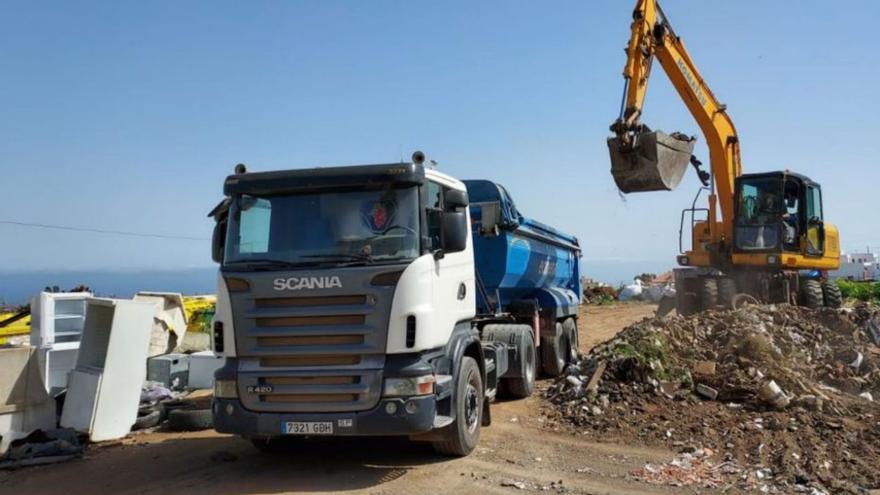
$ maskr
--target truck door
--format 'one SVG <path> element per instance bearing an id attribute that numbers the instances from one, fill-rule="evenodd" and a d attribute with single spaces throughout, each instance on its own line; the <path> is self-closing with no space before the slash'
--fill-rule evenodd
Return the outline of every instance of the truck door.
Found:
<path id="1" fill-rule="evenodd" d="M 438 318 L 437 323 L 445 328 L 451 329 L 456 323 L 473 317 L 475 309 L 474 296 L 474 276 L 472 242 L 468 234 L 468 248 L 459 252 L 447 252 L 441 257 L 435 260 L 432 281 L 434 307 Z M 450 208 L 445 203 L 445 195 L 449 188 L 435 181 L 428 181 L 426 187 L 426 224 L 429 249 L 433 251 L 443 248 L 442 229 L 442 216 Z"/>

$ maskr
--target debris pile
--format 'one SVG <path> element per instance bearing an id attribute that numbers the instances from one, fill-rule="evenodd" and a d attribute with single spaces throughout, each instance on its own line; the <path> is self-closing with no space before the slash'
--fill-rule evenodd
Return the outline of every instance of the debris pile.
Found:
<path id="1" fill-rule="evenodd" d="M 880 313 L 862 306 L 853 310 L 814 310 L 784 306 L 753 306 L 730 312 L 709 311 L 685 318 L 646 319 L 623 330 L 617 337 L 594 348 L 545 392 L 555 406 L 546 412 L 551 424 L 566 424 L 603 438 L 659 443 L 686 450 L 710 449 L 717 459 L 743 467 L 742 475 L 735 476 L 732 470 L 724 471 L 733 483 L 760 483 L 762 487 L 804 487 L 841 492 L 880 487 L 880 468 L 875 461 L 880 455 L 880 406 L 872 400 L 880 398 L 880 349 L 875 342 L 873 322 L 880 322 Z"/>
<path id="2" fill-rule="evenodd" d="M 737 474 L 741 471 L 731 461 L 713 462 L 711 458 L 715 452 L 709 449 L 699 449 L 692 452 L 682 452 L 671 461 L 662 465 L 648 464 L 632 473 L 635 479 L 651 484 L 675 486 L 687 486 L 696 485 L 708 488 L 716 488 L 723 485 L 728 475 Z"/>

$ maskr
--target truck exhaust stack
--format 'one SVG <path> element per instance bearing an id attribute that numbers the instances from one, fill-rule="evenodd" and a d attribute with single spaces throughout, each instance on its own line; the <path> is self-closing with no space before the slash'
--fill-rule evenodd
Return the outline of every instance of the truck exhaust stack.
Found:
<path id="1" fill-rule="evenodd" d="M 682 134 L 667 135 L 661 131 L 654 131 L 634 134 L 632 140 L 628 143 L 618 136 L 607 139 L 611 160 L 611 172 L 618 188 L 624 193 L 669 190 L 675 189 L 683 177 L 693 151 L 695 140 Z"/>

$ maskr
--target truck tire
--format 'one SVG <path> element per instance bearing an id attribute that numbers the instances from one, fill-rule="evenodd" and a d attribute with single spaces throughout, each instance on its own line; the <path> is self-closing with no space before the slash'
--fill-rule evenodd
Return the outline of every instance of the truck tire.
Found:
<path id="1" fill-rule="evenodd" d="M 484 393 L 481 373 L 476 361 L 472 357 L 463 356 L 455 388 L 455 421 L 441 430 L 442 440 L 434 441 L 432 445 L 435 451 L 440 454 L 459 457 L 465 456 L 471 453 L 479 441 L 483 407 Z"/>
<path id="2" fill-rule="evenodd" d="M 568 355 L 567 356 L 566 364 L 573 364 L 578 361 L 579 349 L 579 339 L 577 325 L 577 319 L 570 317 L 563 321 L 563 330 L 567 340 Z"/>
<path id="3" fill-rule="evenodd" d="M 565 340 L 564 332 L 561 324 L 557 322 L 555 335 L 547 338 L 542 341 L 542 369 L 544 374 L 549 377 L 558 377 L 563 373 L 566 362 L 565 361 L 566 355 L 564 338 Z"/>
<path id="4" fill-rule="evenodd" d="M 737 293 L 737 289 L 735 281 L 731 278 L 719 278 L 717 282 L 718 292 L 718 304 L 722 306 L 726 309 L 733 309 L 733 305 L 734 299 Z"/>
<path id="5" fill-rule="evenodd" d="M 504 388 L 507 396 L 518 399 L 529 397 L 533 393 L 535 386 L 535 380 L 537 369 L 537 359 L 533 335 L 529 332 L 524 335 L 522 340 L 523 348 L 517 350 L 522 357 L 522 376 L 505 378 L 503 380 Z"/>
<path id="6" fill-rule="evenodd" d="M 703 311 L 713 309 L 718 306 L 718 284 L 716 279 L 710 278 L 703 278 L 701 282 L 701 307 Z"/>
<path id="7" fill-rule="evenodd" d="M 843 297 L 840 288 L 835 281 L 825 280 L 822 283 L 822 288 L 824 299 L 824 305 L 827 307 L 836 309 L 841 307 L 843 303 Z"/>
<path id="8" fill-rule="evenodd" d="M 824 298 L 822 284 L 817 280 L 812 279 L 802 280 L 801 287 L 800 304 L 811 309 L 816 309 L 821 308 L 824 304 Z"/>

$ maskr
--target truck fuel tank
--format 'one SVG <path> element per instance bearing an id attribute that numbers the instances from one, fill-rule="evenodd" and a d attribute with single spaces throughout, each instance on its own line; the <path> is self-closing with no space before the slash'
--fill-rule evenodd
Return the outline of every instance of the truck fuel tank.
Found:
<path id="1" fill-rule="evenodd" d="M 634 133 L 628 143 L 618 136 L 607 138 L 611 161 L 611 172 L 618 188 L 624 193 L 672 190 L 679 184 L 689 163 L 695 143 L 695 138 L 691 138 L 679 133 L 668 135 L 661 131 Z"/>

